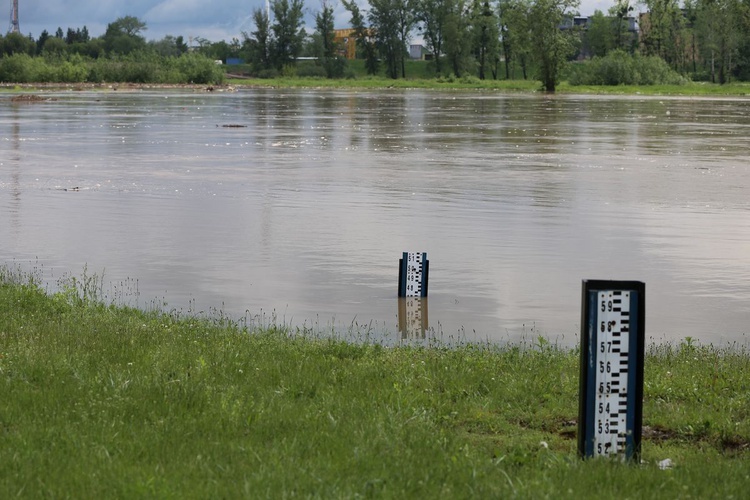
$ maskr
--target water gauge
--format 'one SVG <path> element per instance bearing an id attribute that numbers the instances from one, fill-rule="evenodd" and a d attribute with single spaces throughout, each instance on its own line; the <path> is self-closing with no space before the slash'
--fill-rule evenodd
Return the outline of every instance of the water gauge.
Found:
<path id="1" fill-rule="evenodd" d="M 637 459 L 640 454 L 642 419 L 644 342 L 645 334 L 645 284 L 637 281 L 615 281 L 585 280 L 583 284 L 582 302 L 580 392 L 578 430 L 578 451 L 583 457 L 612 456 L 626 460 Z"/>
<path id="2" fill-rule="evenodd" d="M 403 256 L 399 261 L 399 278 L 398 297 L 427 297 L 427 293 L 429 266 L 426 252 L 403 252 Z"/>

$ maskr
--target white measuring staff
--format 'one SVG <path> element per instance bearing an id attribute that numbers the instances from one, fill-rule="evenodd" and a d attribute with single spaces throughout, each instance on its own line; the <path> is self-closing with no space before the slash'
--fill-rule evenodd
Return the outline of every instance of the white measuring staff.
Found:
<path id="1" fill-rule="evenodd" d="M 598 291 L 597 296 L 598 315 L 597 350 L 597 365 L 595 369 L 596 402 L 595 406 L 594 455 L 616 455 L 625 453 L 627 433 L 628 375 L 628 347 L 630 343 L 630 291 Z"/>
<path id="2" fill-rule="evenodd" d="M 406 273 L 405 296 L 410 297 L 420 297 L 422 294 L 422 288 L 423 278 L 422 274 L 423 266 L 423 253 L 419 252 L 407 252 Z"/>

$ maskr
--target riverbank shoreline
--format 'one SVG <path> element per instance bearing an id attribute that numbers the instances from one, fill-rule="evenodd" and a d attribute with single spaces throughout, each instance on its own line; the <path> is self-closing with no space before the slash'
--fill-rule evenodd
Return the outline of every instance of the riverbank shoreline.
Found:
<path id="1" fill-rule="evenodd" d="M 186 90 L 205 91 L 228 91 L 233 89 L 233 85 L 223 84 L 216 85 L 198 84 L 160 84 L 128 83 L 25 83 L 21 84 L 11 83 L 0 83 L 0 93 L 5 92 L 11 93 L 35 91 L 114 91 L 126 92 L 128 91 L 161 90 L 178 90 L 182 89 Z"/>
<path id="2" fill-rule="evenodd" d="M 229 92 L 242 89 L 265 88 L 283 89 L 288 88 L 374 90 L 426 90 L 500 92 L 523 93 L 550 95 L 578 95 L 667 96 L 694 97 L 750 98 L 750 83 L 741 83 L 719 85 L 706 82 L 694 82 L 683 85 L 626 86 L 573 86 L 564 82 L 560 84 L 556 93 L 548 94 L 541 90 L 538 82 L 531 80 L 471 80 L 463 81 L 459 79 L 453 81 L 414 79 L 393 80 L 381 78 L 331 80 L 319 78 L 295 78 L 273 79 L 230 78 L 221 84 L 174 84 L 138 83 L 0 83 L 0 92 L 57 91 L 135 91 L 190 90 L 198 92 Z"/>
<path id="3" fill-rule="evenodd" d="M 744 348 L 722 349 L 688 342 L 652 346 L 646 354 L 642 464 L 579 459 L 575 450 L 579 353 L 542 343 L 535 346 L 388 347 L 297 335 L 280 328 L 251 329 L 222 317 L 195 318 L 107 305 L 97 300 L 93 289 L 80 282 L 50 296 L 32 281 L 4 270 L 0 277 L 0 396 L 6 402 L 0 412 L 0 491 L 2 495 L 51 496 L 183 497 L 291 496 L 353 497 L 361 494 L 390 497 L 516 497 L 621 498 L 638 493 L 639 498 L 685 497 L 740 498 L 747 489 L 750 439 L 748 371 L 750 355 Z"/>

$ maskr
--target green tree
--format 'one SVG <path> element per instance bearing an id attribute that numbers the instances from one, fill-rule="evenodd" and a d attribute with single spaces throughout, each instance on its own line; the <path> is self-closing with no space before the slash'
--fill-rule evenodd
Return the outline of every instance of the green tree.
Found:
<path id="1" fill-rule="evenodd" d="M 386 74 L 389 78 L 398 79 L 400 64 L 403 58 L 405 49 L 400 38 L 400 29 L 398 14 L 399 7 L 403 0 L 370 0 L 370 10 L 368 16 L 372 30 L 373 30 L 377 48 L 385 64 L 386 70 Z"/>
<path id="2" fill-rule="evenodd" d="M 74 30 L 72 28 L 68 28 L 65 38 L 65 42 L 70 45 L 77 43 L 85 43 L 91 40 L 87 29 L 85 25 L 82 30 L 80 27 Z"/>
<path id="3" fill-rule="evenodd" d="M 539 77 L 546 92 L 554 92 L 556 88 L 563 67 L 570 55 L 574 52 L 575 46 L 572 30 L 561 30 L 565 17 L 572 17 L 571 13 L 579 4 L 578 0 L 534 0 L 530 9 L 531 26 L 532 52 L 538 67 Z"/>
<path id="4" fill-rule="evenodd" d="M 584 35 L 585 47 L 587 55 L 603 57 L 611 50 L 615 47 L 617 35 L 616 31 L 617 25 L 617 20 L 611 17 L 605 16 L 600 10 L 596 10 L 593 15 L 589 17 L 588 27 Z"/>
<path id="5" fill-rule="evenodd" d="M 738 59 L 738 51 L 744 34 L 742 21 L 748 14 L 748 8 L 738 0 L 698 0 L 696 6 L 696 28 L 698 43 L 704 59 L 709 66 L 712 82 L 727 83 Z"/>
<path id="6" fill-rule="evenodd" d="M 82 42 L 76 43 L 68 47 L 68 52 L 79 54 L 83 56 L 87 56 L 94 59 L 105 56 L 104 40 L 101 37 L 97 38 L 90 39 L 86 42 Z"/>
<path id="7" fill-rule="evenodd" d="M 272 53 L 275 66 L 280 70 L 284 67 L 292 64 L 298 57 L 302 49 L 305 37 L 303 16 L 303 0 L 279 0 L 273 0 L 271 7 L 274 17 L 274 21 L 271 27 L 273 35 L 273 45 L 274 49 Z"/>
<path id="8" fill-rule="evenodd" d="M 634 8 L 631 4 L 629 0 L 616 0 L 614 5 L 609 10 L 609 15 L 614 17 L 616 19 L 615 32 L 615 48 L 633 51 L 633 38 L 629 30 L 627 19 L 631 14 Z"/>
<path id="9" fill-rule="evenodd" d="M 55 37 L 51 37 L 46 40 L 44 45 L 42 49 L 42 54 L 46 56 L 50 56 L 55 55 L 59 56 L 66 52 L 67 46 L 63 39 Z"/>
<path id="10" fill-rule="evenodd" d="M 131 36 L 141 36 L 141 32 L 146 31 L 147 27 L 146 23 L 134 16 L 125 16 L 119 18 L 113 23 L 121 33 Z"/>
<path id="11" fill-rule="evenodd" d="M 243 33 L 244 40 L 243 45 L 243 50 L 247 61 L 251 66 L 252 70 L 257 73 L 270 70 L 272 66 L 271 45 L 272 41 L 271 39 L 270 24 L 268 16 L 265 10 L 257 8 L 253 10 L 252 15 L 256 29 L 248 35 L 247 33 Z"/>
<path id="12" fill-rule="evenodd" d="M 468 6 L 468 0 L 456 0 L 448 16 L 445 28 L 445 49 L 446 59 L 449 64 L 454 75 L 460 77 L 466 72 L 472 69 L 472 61 L 471 52 L 472 48 L 471 25 L 471 21 Z"/>
<path id="13" fill-rule="evenodd" d="M 0 54 L 8 56 L 16 54 L 24 54 L 32 56 L 36 53 L 36 45 L 35 41 L 19 33 L 8 33 L 2 40 L 2 47 L 0 47 Z"/>
<path id="14" fill-rule="evenodd" d="M 498 13 L 500 29 L 501 47 L 505 62 L 506 79 L 510 79 L 515 67 L 516 61 L 520 64 L 524 81 L 528 77 L 527 73 L 530 50 L 530 34 L 529 23 L 530 7 L 529 0 L 498 0 Z"/>
<path id="15" fill-rule="evenodd" d="M 490 5 L 488 0 L 475 0 L 473 7 L 473 23 L 472 21 L 474 53 L 478 64 L 479 78 L 484 81 L 488 69 L 492 69 L 493 77 L 497 79 L 497 72 L 492 63 L 499 59 L 498 54 L 499 33 L 497 17 Z"/>
<path id="16" fill-rule="evenodd" d="M 148 45 L 158 54 L 164 57 L 177 57 L 186 52 L 187 48 L 182 37 L 181 36 L 175 37 L 172 35 L 167 35 L 159 40 L 155 40 L 149 41 Z"/>
<path id="17" fill-rule="evenodd" d="M 342 4 L 351 13 L 351 23 L 356 39 L 357 46 L 359 50 L 359 54 L 364 58 L 366 71 L 368 75 L 376 75 L 379 71 L 378 50 L 372 32 L 365 24 L 365 19 L 355 0 L 342 0 Z"/>
<path id="18" fill-rule="evenodd" d="M 686 52 L 684 45 L 688 40 L 684 32 L 686 22 L 679 5 L 678 0 L 643 0 L 648 10 L 647 15 L 643 18 L 640 26 L 643 46 L 646 55 L 656 55 L 662 58 L 675 69 L 681 67 L 685 59 Z"/>
<path id="19" fill-rule="evenodd" d="M 405 62 L 410 35 L 417 21 L 415 5 L 415 0 L 370 0 L 370 7 L 369 18 L 379 51 L 386 64 L 386 72 L 389 77 L 395 79 L 400 75 L 405 78 Z"/>
<path id="20" fill-rule="evenodd" d="M 599 57 L 573 64 L 567 74 L 569 83 L 573 85 L 678 85 L 684 83 L 685 79 L 658 56 L 642 56 L 638 53 L 631 54 L 621 49 L 611 50 L 605 57 Z"/>
<path id="21" fill-rule="evenodd" d="M 107 28 L 103 37 L 105 49 L 110 53 L 125 55 L 141 49 L 145 48 L 146 42 L 141 32 L 147 30 L 146 23 L 133 16 L 124 16 L 108 24 Z"/>
<path id="22" fill-rule="evenodd" d="M 35 68 L 37 60 L 33 58 L 27 53 L 20 52 L 9 55 L 7 54 L 0 58 L 0 82 L 4 82 L 25 83 L 37 80 L 35 72 Z M 18 33 L 10 33 L 4 38 L 8 38 L 11 35 L 18 35 Z"/>
<path id="23" fill-rule="evenodd" d="M 43 30 L 40 35 L 36 42 L 36 54 L 40 56 L 44 48 L 44 46 L 47 40 L 51 38 L 47 30 Z"/>
<path id="24" fill-rule="evenodd" d="M 211 58 L 199 53 L 188 52 L 176 59 L 176 65 L 185 80 L 192 83 L 208 84 L 209 83 L 222 83 L 224 76 L 224 72 Z"/>
<path id="25" fill-rule="evenodd" d="M 198 47 L 198 52 L 201 53 L 208 49 L 208 48 L 211 44 L 210 40 L 207 39 L 202 37 L 196 37 L 194 38 L 193 39 L 193 48 L 196 44 Z"/>
<path id="26" fill-rule="evenodd" d="M 188 52 L 188 45 L 186 44 L 182 35 L 178 35 L 174 40 L 175 46 L 179 54 L 184 54 Z"/>
<path id="27" fill-rule="evenodd" d="M 335 42 L 334 23 L 334 8 L 325 0 L 322 1 L 322 10 L 316 14 L 315 18 L 316 24 L 316 43 L 315 52 L 317 57 L 317 61 L 322 65 L 326 72 L 327 78 L 339 78 L 343 76 L 346 65 L 345 59 L 338 54 L 338 48 Z"/>
<path id="28" fill-rule="evenodd" d="M 444 53 L 444 46 L 445 28 L 455 0 L 418 0 L 416 6 L 417 10 L 416 14 L 417 18 L 420 23 L 420 30 L 423 36 L 426 46 L 432 53 L 434 58 L 436 74 L 440 75 L 442 72 L 442 61 Z"/>
<path id="29" fill-rule="evenodd" d="M 225 40 L 221 40 L 217 42 L 210 43 L 200 52 L 212 60 L 219 60 L 226 63 L 227 58 L 231 56 L 231 47 Z"/>
<path id="30" fill-rule="evenodd" d="M 417 0 L 403 0 L 398 3 L 396 12 L 399 31 L 399 38 L 402 49 L 400 61 L 401 65 L 401 77 L 406 79 L 405 62 L 408 52 L 411 35 L 418 20 L 416 14 L 416 4 Z"/>
<path id="31" fill-rule="evenodd" d="M 68 28 L 67 31 L 65 38 L 65 42 L 69 45 L 77 42 L 78 40 L 76 33 L 72 28 Z"/>
<path id="32" fill-rule="evenodd" d="M 699 56 L 698 54 L 699 50 L 697 46 L 697 24 L 698 19 L 697 4 L 697 0 L 684 0 L 682 10 L 685 17 L 688 29 L 686 30 L 689 38 L 685 45 L 689 48 L 689 57 L 690 71 L 692 71 L 694 75 L 698 72 L 697 68 Z"/>
<path id="33" fill-rule="evenodd" d="M 240 55 L 242 45 L 239 39 L 235 37 L 233 37 L 229 44 L 230 53 L 229 51 L 230 57 L 234 57 L 239 58 L 241 54 Z"/>
<path id="34" fill-rule="evenodd" d="M 750 80 L 750 0 L 742 0 L 741 7 L 744 13 L 740 21 L 742 37 L 738 44 L 737 57 L 737 62 L 735 70 L 735 74 L 741 79 L 746 81 Z"/>

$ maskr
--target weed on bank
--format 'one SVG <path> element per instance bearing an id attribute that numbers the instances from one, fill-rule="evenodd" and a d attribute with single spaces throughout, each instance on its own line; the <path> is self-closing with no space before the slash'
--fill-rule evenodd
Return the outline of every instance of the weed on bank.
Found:
<path id="1" fill-rule="evenodd" d="M 112 306 L 94 299 L 81 281 L 72 289 L 50 295 L 36 282 L 5 270 L 0 273 L 0 484 L 0 497 L 209 498 L 261 497 L 388 498 L 550 497 L 559 498 L 745 498 L 750 478 L 748 446 L 750 442 L 750 355 L 742 347 L 714 348 L 692 343 L 651 346 L 646 358 L 643 451 L 640 465 L 608 460 L 580 460 L 576 453 L 576 423 L 578 407 L 578 353 L 541 343 L 535 348 L 513 346 L 397 347 L 306 337 L 275 326 L 255 330 L 224 318 L 198 318 Z"/>

